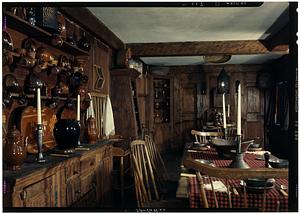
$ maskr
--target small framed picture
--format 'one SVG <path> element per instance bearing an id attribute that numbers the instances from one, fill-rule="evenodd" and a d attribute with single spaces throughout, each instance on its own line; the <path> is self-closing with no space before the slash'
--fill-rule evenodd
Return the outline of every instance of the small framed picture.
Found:
<path id="1" fill-rule="evenodd" d="M 93 85 L 94 83 L 94 89 L 97 90 L 101 90 L 103 87 L 105 79 L 104 78 L 103 72 L 101 66 L 95 65 L 94 64 L 93 81 L 94 79 Z"/>

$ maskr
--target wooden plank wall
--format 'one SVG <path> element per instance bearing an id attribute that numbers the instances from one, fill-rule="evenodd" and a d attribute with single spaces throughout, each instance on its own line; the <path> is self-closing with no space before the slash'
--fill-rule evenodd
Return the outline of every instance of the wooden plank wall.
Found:
<path id="1" fill-rule="evenodd" d="M 217 77 L 223 66 L 230 76 L 230 92 L 228 96 L 231 109 L 230 121 L 236 121 L 236 117 L 235 108 L 236 104 L 235 91 L 235 81 L 240 79 L 242 86 L 242 129 L 244 133 L 244 138 L 250 138 L 259 136 L 263 139 L 264 128 L 263 121 L 264 94 L 262 90 L 256 87 L 256 77 L 258 72 L 263 70 L 263 66 L 259 65 L 207 65 L 203 66 L 178 66 L 170 67 L 170 73 L 174 74 L 174 129 L 173 137 L 178 149 L 182 148 L 185 142 L 193 140 L 189 130 L 194 129 L 201 129 L 201 122 L 204 123 L 208 120 L 208 112 L 214 106 L 213 97 L 213 90 L 216 86 L 217 82 Z M 200 81 L 204 76 L 206 84 L 206 95 L 199 94 Z M 221 112 L 222 108 L 216 108 Z M 228 104 L 228 98 L 226 102 Z"/>

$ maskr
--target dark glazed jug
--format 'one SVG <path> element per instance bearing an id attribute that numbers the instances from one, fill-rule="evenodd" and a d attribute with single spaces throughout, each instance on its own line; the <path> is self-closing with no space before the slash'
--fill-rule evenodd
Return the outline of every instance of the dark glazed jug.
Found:
<path id="1" fill-rule="evenodd" d="M 55 125 L 53 130 L 55 139 L 57 144 L 58 148 L 62 150 L 73 148 L 75 148 L 78 142 L 80 134 L 80 127 L 77 121 L 76 120 L 64 119 L 60 119 Z"/>
<path id="2" fill-rule="evenodd" d="M 87 38 L 86 37 L 85 32 L 84 32 L 81 38 L 78 42 L 77 46 L 81 49 L 88 52 L 90 49 L 90 44 Z"/>

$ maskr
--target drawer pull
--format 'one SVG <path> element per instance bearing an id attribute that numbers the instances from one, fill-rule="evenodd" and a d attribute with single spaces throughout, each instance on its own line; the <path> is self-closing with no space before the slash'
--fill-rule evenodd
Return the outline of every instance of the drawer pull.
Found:
<path id="1" fill-rule="evenodd" d="M 74 171 L 73 174 L 74 175 L 78 174 L 78 171 Z"/>
<path id="2" fill-rule="evenodd" d="M 27 193 L 24 189 L 24 191 L 20 193 L 20 196 L 22 200 L 26 200 L 27 194 Z"/>
<path id="3" fill-rule="evenodd" d="M 94 164 L 94 162 L 92 162 L 91 161 L 90 166 L 93 166 Z"/>

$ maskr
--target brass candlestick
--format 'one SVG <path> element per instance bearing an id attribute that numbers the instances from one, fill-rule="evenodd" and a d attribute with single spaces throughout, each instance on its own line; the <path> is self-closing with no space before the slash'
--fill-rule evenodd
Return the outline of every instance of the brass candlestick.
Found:
<path id="1" fill-rule="evenodd" d="M 242 153 L 241 148 L 241 137 L 242 136 L 238 135 L 236 137 L 236 153 L 234 158 L 229 167 L 232 168 L 249 168 L 249 166 L 244 160 L 244 153 Z"/>
<path id="2" fill-rule="evenodd" d="M 227 141 L 228 137 L 227 139 L 228 135 L 228 129 L 227 128 L 223 128 L 224 132 L 224 139 L 226 139 Z"/>
<path id="3" fill-rule="evenodd" d="M 44 157 L 43 156 L 42 150 L 43 140 L 42 138 L 43 132 L 42 124 L 37 124 L 37 139 L 38 153 L 37 162 L 40 163 L 44 163 L 45 161 Z"/>

